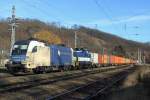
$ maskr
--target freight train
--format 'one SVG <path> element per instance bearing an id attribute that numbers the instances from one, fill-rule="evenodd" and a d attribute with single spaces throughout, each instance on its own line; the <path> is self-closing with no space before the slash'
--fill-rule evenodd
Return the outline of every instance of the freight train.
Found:
<path id="1" fill-rule="evenodd" d="M 30 40 L 25 40 L 17 41 L 14 45 L 11 51 L 11 55 L 9 60 L 6 65 L 5 65 L 9 72 L 13 73 L 20 72 L 26 72 L 31 71 L 35 73 L 41 73 L 49 71 L 58 70 L 66 70 L 75 69 L 88 68 L 104 66 L 109 65 L 114 65 L 129 64 L 133 64 L 137 62 L 135 61 L 127 58 L 104 54 L 93 53 L 85 49 L 75 49 L 73 50 L 72 48 L 60 45 L 55 45 L 53 44 L 49 45 L 44 42 L 32 39 L 28 39 Z"/>

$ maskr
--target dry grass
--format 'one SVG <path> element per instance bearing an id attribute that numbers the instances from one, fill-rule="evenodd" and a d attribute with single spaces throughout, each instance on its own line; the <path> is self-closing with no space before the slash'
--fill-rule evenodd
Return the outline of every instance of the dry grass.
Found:
<path id="1" fill-rule="evenodd" d="M 117 87 L 117 89 L 113 89 L 112 93 L 108 96 L 106 96 L 108 97 L 104 99 L 109 100 L 150 100 L 150 66 L 139 66 L 136 71 L 129 75 L 123 82 L 121 86 Z"/>

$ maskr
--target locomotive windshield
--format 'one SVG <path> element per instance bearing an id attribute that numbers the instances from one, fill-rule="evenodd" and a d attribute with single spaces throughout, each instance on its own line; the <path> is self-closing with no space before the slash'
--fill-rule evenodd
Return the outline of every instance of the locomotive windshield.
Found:
<path id="1" fill-rule="evenodd" d="M 28 47 L 28 43 L 26 42 L 16 42 L 13 47 L 12 51 L 12 55 L 25 55 L 27 51 Z"/>

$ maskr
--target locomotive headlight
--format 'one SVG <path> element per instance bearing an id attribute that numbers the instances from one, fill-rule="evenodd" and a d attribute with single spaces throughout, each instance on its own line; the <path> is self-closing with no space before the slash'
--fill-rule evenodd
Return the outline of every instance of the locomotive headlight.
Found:
<path id="1" fill-rule="evenodd" d="M 28 62 L 25 60 L 20 63 L 25 64 Z"/>
<path id="2" fill-rule="evenodd" d="M 8 64 L 12 64 L 12 60 L 10 60 L 6 63 Z"/>

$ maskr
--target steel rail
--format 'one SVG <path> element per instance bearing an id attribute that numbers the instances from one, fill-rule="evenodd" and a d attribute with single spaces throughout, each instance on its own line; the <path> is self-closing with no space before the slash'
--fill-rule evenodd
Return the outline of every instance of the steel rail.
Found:
<path id="1" fill-rule="evenodd" d="M 133 68 L 129 69 L 127 69 L 122 72 L 120 72 L 116 74 L 111 77 L 108 77 L 108 79 L 104 78 L 104 79 L 97 80 L 89 83 L 88 84 L 77 87 L 70 90 L 66 90 L 68 91 L 52 96 L 50 96 L 45 100 L 55 100 L 59 99 L 58 100 L 63 98 L 64 96 L 64 98 L 71 97 L 71 93 L 72 94 L 75 92 L 83 90 L 88 87 L 91 86 L 92 86 L 97 83 L 99 83 L 101 85 L 99 89 L 97 90 L 96 88 L 96 92 L 89 94 L 89 96 L 85 97 L 84 100 L 89 100 L 93 98 L 94 98 L 100 94 L 101 94 L 107 90 L 107 89 L 111 87 L 118 82 L 123 79 L 127 76 L 129 72 L 133 71 Z M 108 83 L 105 87 L 106 82 L 105 85 L 103 81 L 108 81 Z M 79 99 L 79 97 L 73 97 L 70 99 Z M 109 79 L 110 78 L 112 79 Z M 111 81 L 113 82 L 110 82 Z"/>
<path id="2" fill-rule="evenodd" d="M 11 92 L 20 90 L 29 88 L 34 87 L 41 85 L 51 84 L 55 82 L 64 81 L 62 80 L 67 80 L 75 78 L 83 77 L 91 74 L 95 74 L 97 73 L 109 71 L 122 68 L 123 67 L 117 67 L 115 68 L 110 68 L 106 69 L 108 68 L 102 70 L 102 69 L 91 71 L 93 70 L 84 72 L 80 73 L 76 74 L 78 75 L 74 74 L 71 74 L 67 76 L 61 76 L 60 78 L 60 76 L 56 78 L 57 77 L 54 77 L 50 79 L 35 80 L 35 81 L 22 82 L 14 85 L 9 85 L 5 87 L 4 86 L 1 90 L 0 88 L 0 93 Z"/>

